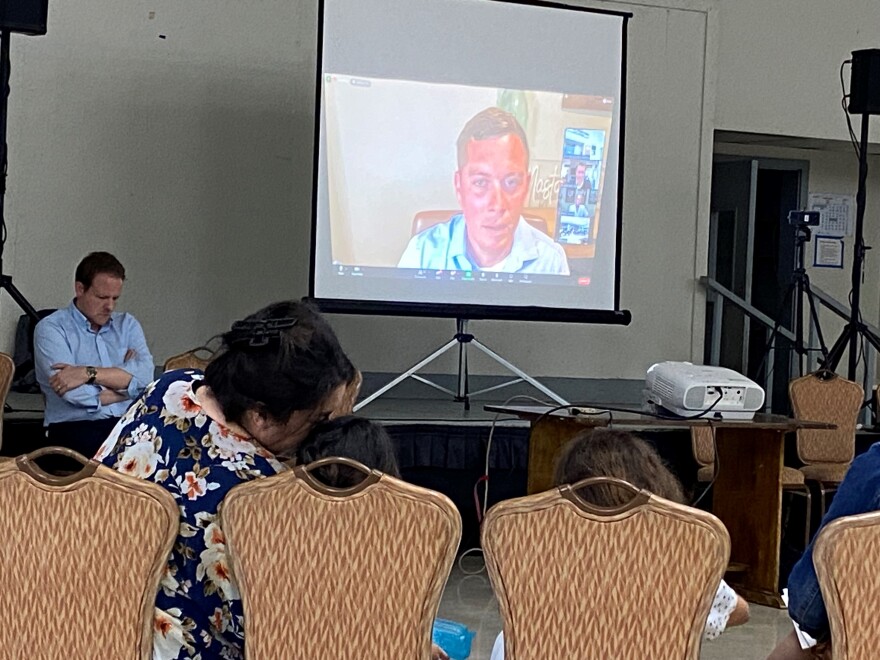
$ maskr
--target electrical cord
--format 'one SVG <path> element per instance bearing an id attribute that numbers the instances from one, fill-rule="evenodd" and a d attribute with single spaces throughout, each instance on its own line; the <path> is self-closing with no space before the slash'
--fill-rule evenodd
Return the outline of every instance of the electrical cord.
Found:
<path id="1" fill-rule="evenodd" d="M 8 168 L 8 146 L 4 134 L 0 150 L 0 180 L 0 210 L 0 264 L 4 255 L 8 234 L 5 214 L 3 211 L 2 202 L 5 197 L 6 192 Z M 11 64 L 7 59 L 5 74 L 6 73 L 5 79 L 1 81 L 2 85 L 0 92 L 4 95 L 4 99 L 8 99 L 10 94 Z M 4 123 L 7 118 L 4 116 Z"/>
<path id="2" fill-rule="evenodd" d="M 492 421 L 487 441 L 483 474 L 478 478 L 474 486 L 473 492 L 477 521 L 481 525 L 488 507 L 489 479 L 489 466 L 490 454 L 495 430 L 500 419 L 504 413 L 496 413 Z M 465 550 L 459 557 L 457 564 L 460 571 L 467 576 L 479 575 L 485 571 L 485 562 L 475 570 L 466 570 L 463 564 L 464 558 L 472 554 L 482 554 L 482 547 L 476 546 Z M 543 405 L 548 405 L 547 402 L 528 395 L 516 395 L 504 401 L 501 405 L 506 406 L 514 401 L 523 399 Z M 478 489 L 482 482 L 484 490 L 483 489 L 482 508 L 480 504 L 480 499 Z M 517 418 L 508 416 L 512 420 Z"/>
<path id="3" fill-rule="evenodd" d="M 851 59 L 842 62 L 839 70 L 839 74 L 842 93 L 841 104 L 846 120 L 851 142 L 855 152 L 856 157 L 860 159 L 861 155 L 861 151 L 859 143 L 852 125 L 852 122 L 845 102 L 851 97 L 846 90 L 843 72 L 845 66 L 852 63 Z"/>
<path id="4" fill-rule="evenodd" d="M 712 432 L 711 434 L 713 446 L 713 454 L 714 458 L 713 465 L 713 474 L 711 479 L 701 493 L 692 501 L 691 506 L 696 507 L 708 493 L 716 481 L 719 473 L 719 461 L 715 431 L 715 428 L 711 419 L 708 421 L 708 425 Z"/>
<path id="5" fill-rule="evenodd" d="M 489 475 L 489 459 L 495 430 L 500 417 L 503 413 L 496 413 L 492 423 L 487 441 L 484 466 L 484 473 L 475 486 L 475 491 L 481 480 L 485 482 L 483 497 L 483 504 L 481 513 L 478 509 L 478 520 L 481 524 L 488 507 Z M 547 402 L 528 395 L 514 395 L 505 401 L 502 405 L 506 406 L 514 401 L 524 399 L 542 405 L 547 405 Z"/>

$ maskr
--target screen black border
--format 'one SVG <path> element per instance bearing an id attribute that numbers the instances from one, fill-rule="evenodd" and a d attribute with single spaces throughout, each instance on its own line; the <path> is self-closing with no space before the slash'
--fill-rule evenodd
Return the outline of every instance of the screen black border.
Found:
<path id="1" fill-rule="evenodd" d="M 309 298 L 323 312 L 332 313 L 369 314 L 399 316 L 450 318 L 474 320 L 529 320 L 547 322 L 573 322 L 599 324 L 628 325 L 631 321 L 631 313 L 627 310 L 614 311 L 604 310 L 587 310 L 530 306 L 511 306 L 398 302 L 320 298 Z"/>

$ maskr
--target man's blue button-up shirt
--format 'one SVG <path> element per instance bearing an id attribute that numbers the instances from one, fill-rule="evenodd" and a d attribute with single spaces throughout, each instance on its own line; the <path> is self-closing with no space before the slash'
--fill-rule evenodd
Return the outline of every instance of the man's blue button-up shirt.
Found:
<path id="1" fill-rule="evenodd" d="M 89 421 L 121 416 L 128 408 L 132 399 L 136 398 L 154 378 L 154 364 L 140 324 L 132 315 L 125 313 L 113 313 L 109 322 L 96 331 L 91 328 L 91 324 L 72 301 L 67 307 L 58 310 L 37 324 L 34 339 L 34 354 L 37 380 L 45 396 L 45 425 L 73 421 Z M 128 400 L 105 406 L 100 403 L 101 386 L 85 384 L 58 396 L 49 385 L 49 379 L 55 371 L 51 365 L 63 362 L 70 365 L 120 368 L 131 374 L 132 378 L 127 388 Z M 125 356 L 129 349 L 134 350 L 134 357 L 126 361 Z"/>
<path id="2" fill-rule="evenodd" d="M 456 214 L 449 221 L 432 226 L 412 237 L 398 264 L 399 268 L 469 271 L 481 270 L 470 259 L 467 248 L 466 224 L 462 214 Z M 503 266 L 485 269 L 508 273 L 524 273 L 569 275 L 569 268 L 564 249 L 548 236 L 521 218 L 515 230 L 511 251 L 503 261 Z"/>

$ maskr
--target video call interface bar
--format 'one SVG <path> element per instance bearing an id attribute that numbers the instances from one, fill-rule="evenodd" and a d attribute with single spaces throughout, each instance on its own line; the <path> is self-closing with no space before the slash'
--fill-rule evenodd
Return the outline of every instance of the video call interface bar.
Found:
<path id="1" fill-rule="evenodd" d="M 379 277 L 388 279 L 421 280 L 456 282 L 530 284 L 545 284 L 570 286 L 574 283 L 580 286 L 589 286 L 591 282 L 590 276 L 572 276 L 538 274 L 479 271 L 445 270 L 368 267 L 336 264 L 334 268 L 337 276 L 358 278 L 367 277 Z"/>

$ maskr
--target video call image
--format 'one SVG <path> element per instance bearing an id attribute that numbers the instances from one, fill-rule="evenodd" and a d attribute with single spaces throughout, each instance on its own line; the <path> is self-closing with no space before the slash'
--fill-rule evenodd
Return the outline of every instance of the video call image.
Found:
<path id="1" fill-rule="evenodd" d="M 363 273 L 375 268 L 413 271 L 397 276 L 443 276 L 464 279 L 485 279 L 487 274 L 572 276 L 589 271 L 586 263 L 594 257 L 599 224 L 607 137 L 611 124 L 614 100 L 606 97 L 371 78 L 326 72 L 323 87 L 328 205 L 332 262 L 340 273 Z"/>
<path id="2" fill-rule="evenodd" d="M 469 0 L 322 0 L 321 50 L 316 73 L 318 85 L 311 289 L 314 298 L 366 308 L 417 311 L 407 306 L 476 307 L 468 313 L 491 315 L 501 308 L 539 308 L 577 312 L 618 310 L 622 219 L 620 190 L 625 114 L 625 14 L 544 3 Z M 437 38 L 437 34 L 455 34 L 455 44 Z M 572 52 L 583 66 L 570 66 Z"/>
<path id="3" fill-rule="evenodd" d="M 565 130 L 564 136 L 562 168 L 562 185 L 559 189 L 556 240 L 562 244 L 575 245 L 584 245 L 593 242 L 593 219 L 597 217 L 601 174 L 606 135 L 604 130 L 570 128 Z"/>

